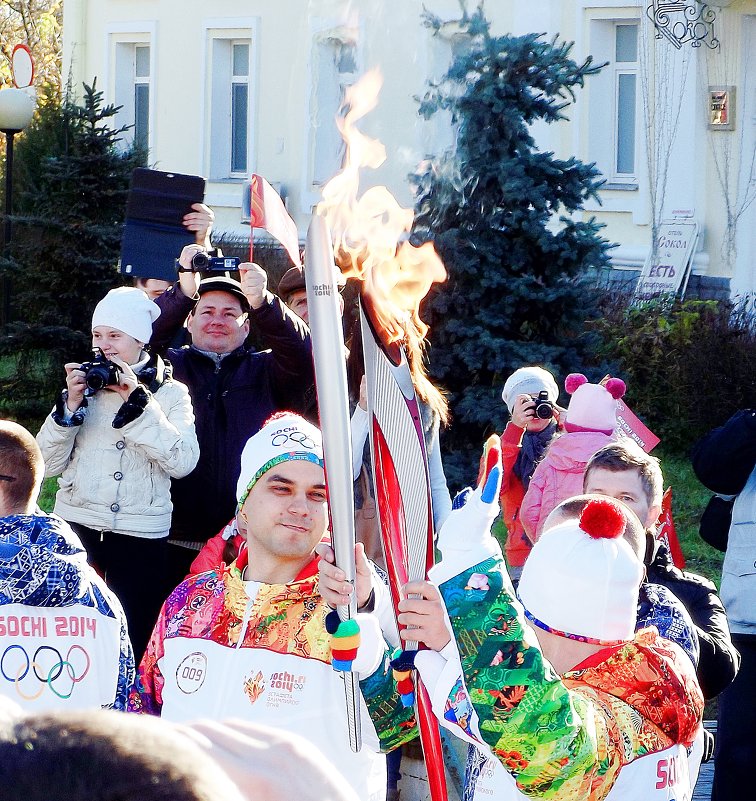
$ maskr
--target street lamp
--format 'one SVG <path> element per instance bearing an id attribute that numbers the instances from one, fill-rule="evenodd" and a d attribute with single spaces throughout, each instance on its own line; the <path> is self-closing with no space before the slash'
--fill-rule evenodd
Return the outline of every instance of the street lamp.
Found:
<path id="1" fill-rule="evenodd" d="M 35 99 L 23 89 L 10 88 L 0 91 L 0 129 L 6 136 L 5 195 L 4 246 L 7 248 L 11 240 L 12 189 L 13 161 L 13 148 L 15 135 L 20 132 L 31 122 L 36 106 Z"/>
<path id="2" fill-rule="evenodd" d="M 5 215 L 3 231 L 3 253 L 8 255 L 12 234 L 12 225 L 11 221 L 12 209 L 13 165 L 13 148 L 15 135 L 20 132 L 31 122 L 36 106 L 35 98 L 22 89 L 14 88 L 8 88 L 0 91 L 0 130 L 5 134 L 6 140 L 5 184 Z M 2 323 L 9 322 L 10 302 L 9 282 L 6 274 L 2 277 Z"/>

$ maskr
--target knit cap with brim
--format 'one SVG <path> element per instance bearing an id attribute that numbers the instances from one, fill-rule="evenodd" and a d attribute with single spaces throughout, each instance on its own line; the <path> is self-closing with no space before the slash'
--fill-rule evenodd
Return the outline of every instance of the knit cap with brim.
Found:
<path id="1" fill-rule="evenodd" d="M 584 508 L 579 519 L 569 520 L 544 532 L 535 544 L 525 564 L 518 587 L 518 595 L 525 609 L 526 616 L 534 626 L 570 639 L 608 646 L 629 640 L 633 637 L 636 621 L 638 594 L 644 567 L 623 536 L 626 518 L 617 503 L 609 499 L 591 500 Z"/>
<path id="2" fill-rule="evenodd" d="M 506 380 L 502 393 L 502 398 L 509 411 L 512 412 L 514 402 L 518 396 L 524 394 L 536 397 L 543 391 L 548 392 L 548 399 L 552 404 L 556 403 L 559 393 L 558 387 L 554 378 L 546 369 L 536 366 L 527 366 L 514 371 Z"/>
<path id="3" fill-rule="evenodd" d="M 236 492 L 239 509 L 243 505 L 252 488 L 265 473 L 280 463 L 288 461 L 308 461 L 324 467 L 322 437 L 319 429 L 300 416 L 290 412 L 281 412 L 269 418 L 262 428 L 247 441 L 241 456 L 241 467 Z"/>
<path id="4" fill-rule="evenodd" d="M 121 331 L 144 344 L 150 341 L 152 334 L 152 324 L 160 314 L 160 308 L 140 289 L 133 287 L 121 287 L 112 290 L 96 305 L 92 320 L 92 329 L 102 325 Z"/>

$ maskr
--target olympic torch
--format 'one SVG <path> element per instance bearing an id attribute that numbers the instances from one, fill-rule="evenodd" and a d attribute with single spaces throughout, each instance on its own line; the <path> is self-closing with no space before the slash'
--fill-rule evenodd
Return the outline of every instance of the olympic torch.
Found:
<path id="1" fill-rule="evenodd" d="M 354 552 L 355 544 L 352 456 L 344 346 L 332 243 L 327 223 L 323 217 L 315 215 L 309 227 L 306 244 L 305 277 L 319 414 L 322 436 L 331 525 L 331 532 L 336 564 L 344 572 L 347 581 L 354 586 L 356 573 Z M 342 674 L 345 681 L 346 703 L 350 745 L 355 752 L 361 749 L 360 706 L 359 683 L 357 673 L 347 671 Z M 337 608 L 341 620 L 353 619 L 357 610 L 356 593 L 352 593 L 350 605 Z"/>
<path id="2" fill-rule="evenodd" d="M 372 301 L 364 293 L 359 304 L 367 389 L 370 443 L 374 483 L 389 584 L 395 609 L 401 597 L 401 587 L 409 581 L 425 579 L 433 561 L 433 518 L 428 466 L 421 414 L 405 352 L 399 343 L 385 340 L 371 315 Z M 439 730 L 428 692 L 416 676 L 416 707 L 418 724 L 428 775 L 431 801 L 444 801 L 448 798 Z M 404 641 L 405 653 L 417 649 L 418 642 Z"/>

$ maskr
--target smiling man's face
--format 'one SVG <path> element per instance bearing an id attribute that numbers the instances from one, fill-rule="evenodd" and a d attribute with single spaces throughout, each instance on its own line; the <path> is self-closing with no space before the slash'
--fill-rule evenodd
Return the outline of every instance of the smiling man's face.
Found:
<path id="1" fill-rule="evenodd" d="M 292 460 L 279 463 L 266 472 L 253 486 L 243 504 L 241 515 L 244 522 L 249 553 L 249 578 L 274 583 L 291 581 L 312 557 L 315 547 L 324 536 L 327 526 L 327 514 L 325 476 L 323 468 L 312 462 L 304 460 Z"/>
<path id="2" fill-rule="evenodd" d="M 187 320 L 187 328 L 192 337 L 192 344 L 201 350 L 220 354 L 231 353 L 243 344 L 249 332 L 249 323 L 238 299 L 228 292 L 220 291 L 209 291 L 202 294 L 195 308 Z"/>

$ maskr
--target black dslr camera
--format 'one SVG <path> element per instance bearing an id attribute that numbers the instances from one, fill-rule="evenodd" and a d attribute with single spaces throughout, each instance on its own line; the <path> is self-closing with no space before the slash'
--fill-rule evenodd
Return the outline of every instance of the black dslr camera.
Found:
<path id="1" fill-rule="evenodd" d="M 541 391 L 535 400 L 532 408 L 535 414 L 535 417 L 544 420 L 551 419 L 554 415 L 554 406 L 550 400 L 547 391 Z"/>
<path id="2" fill-rule="evenodd" d="M 119 372 L 119 367 L 100 353 L 95 356 L 92 361 L 83 363 L 78 368 L 83 371 L 85 376 L 86 390 L 85 394 L 92 395 L 107 386 L 116 385 L 120 383 Z"/>
<path id="3" fill-rule="evenodd" d="M 238 270 L 240 263 L 240 259 L 235 257 L 211 256 L 204 252 L 198 251 L 193 256 L 191 262 L 193 272 L 227 272 Z"/>

